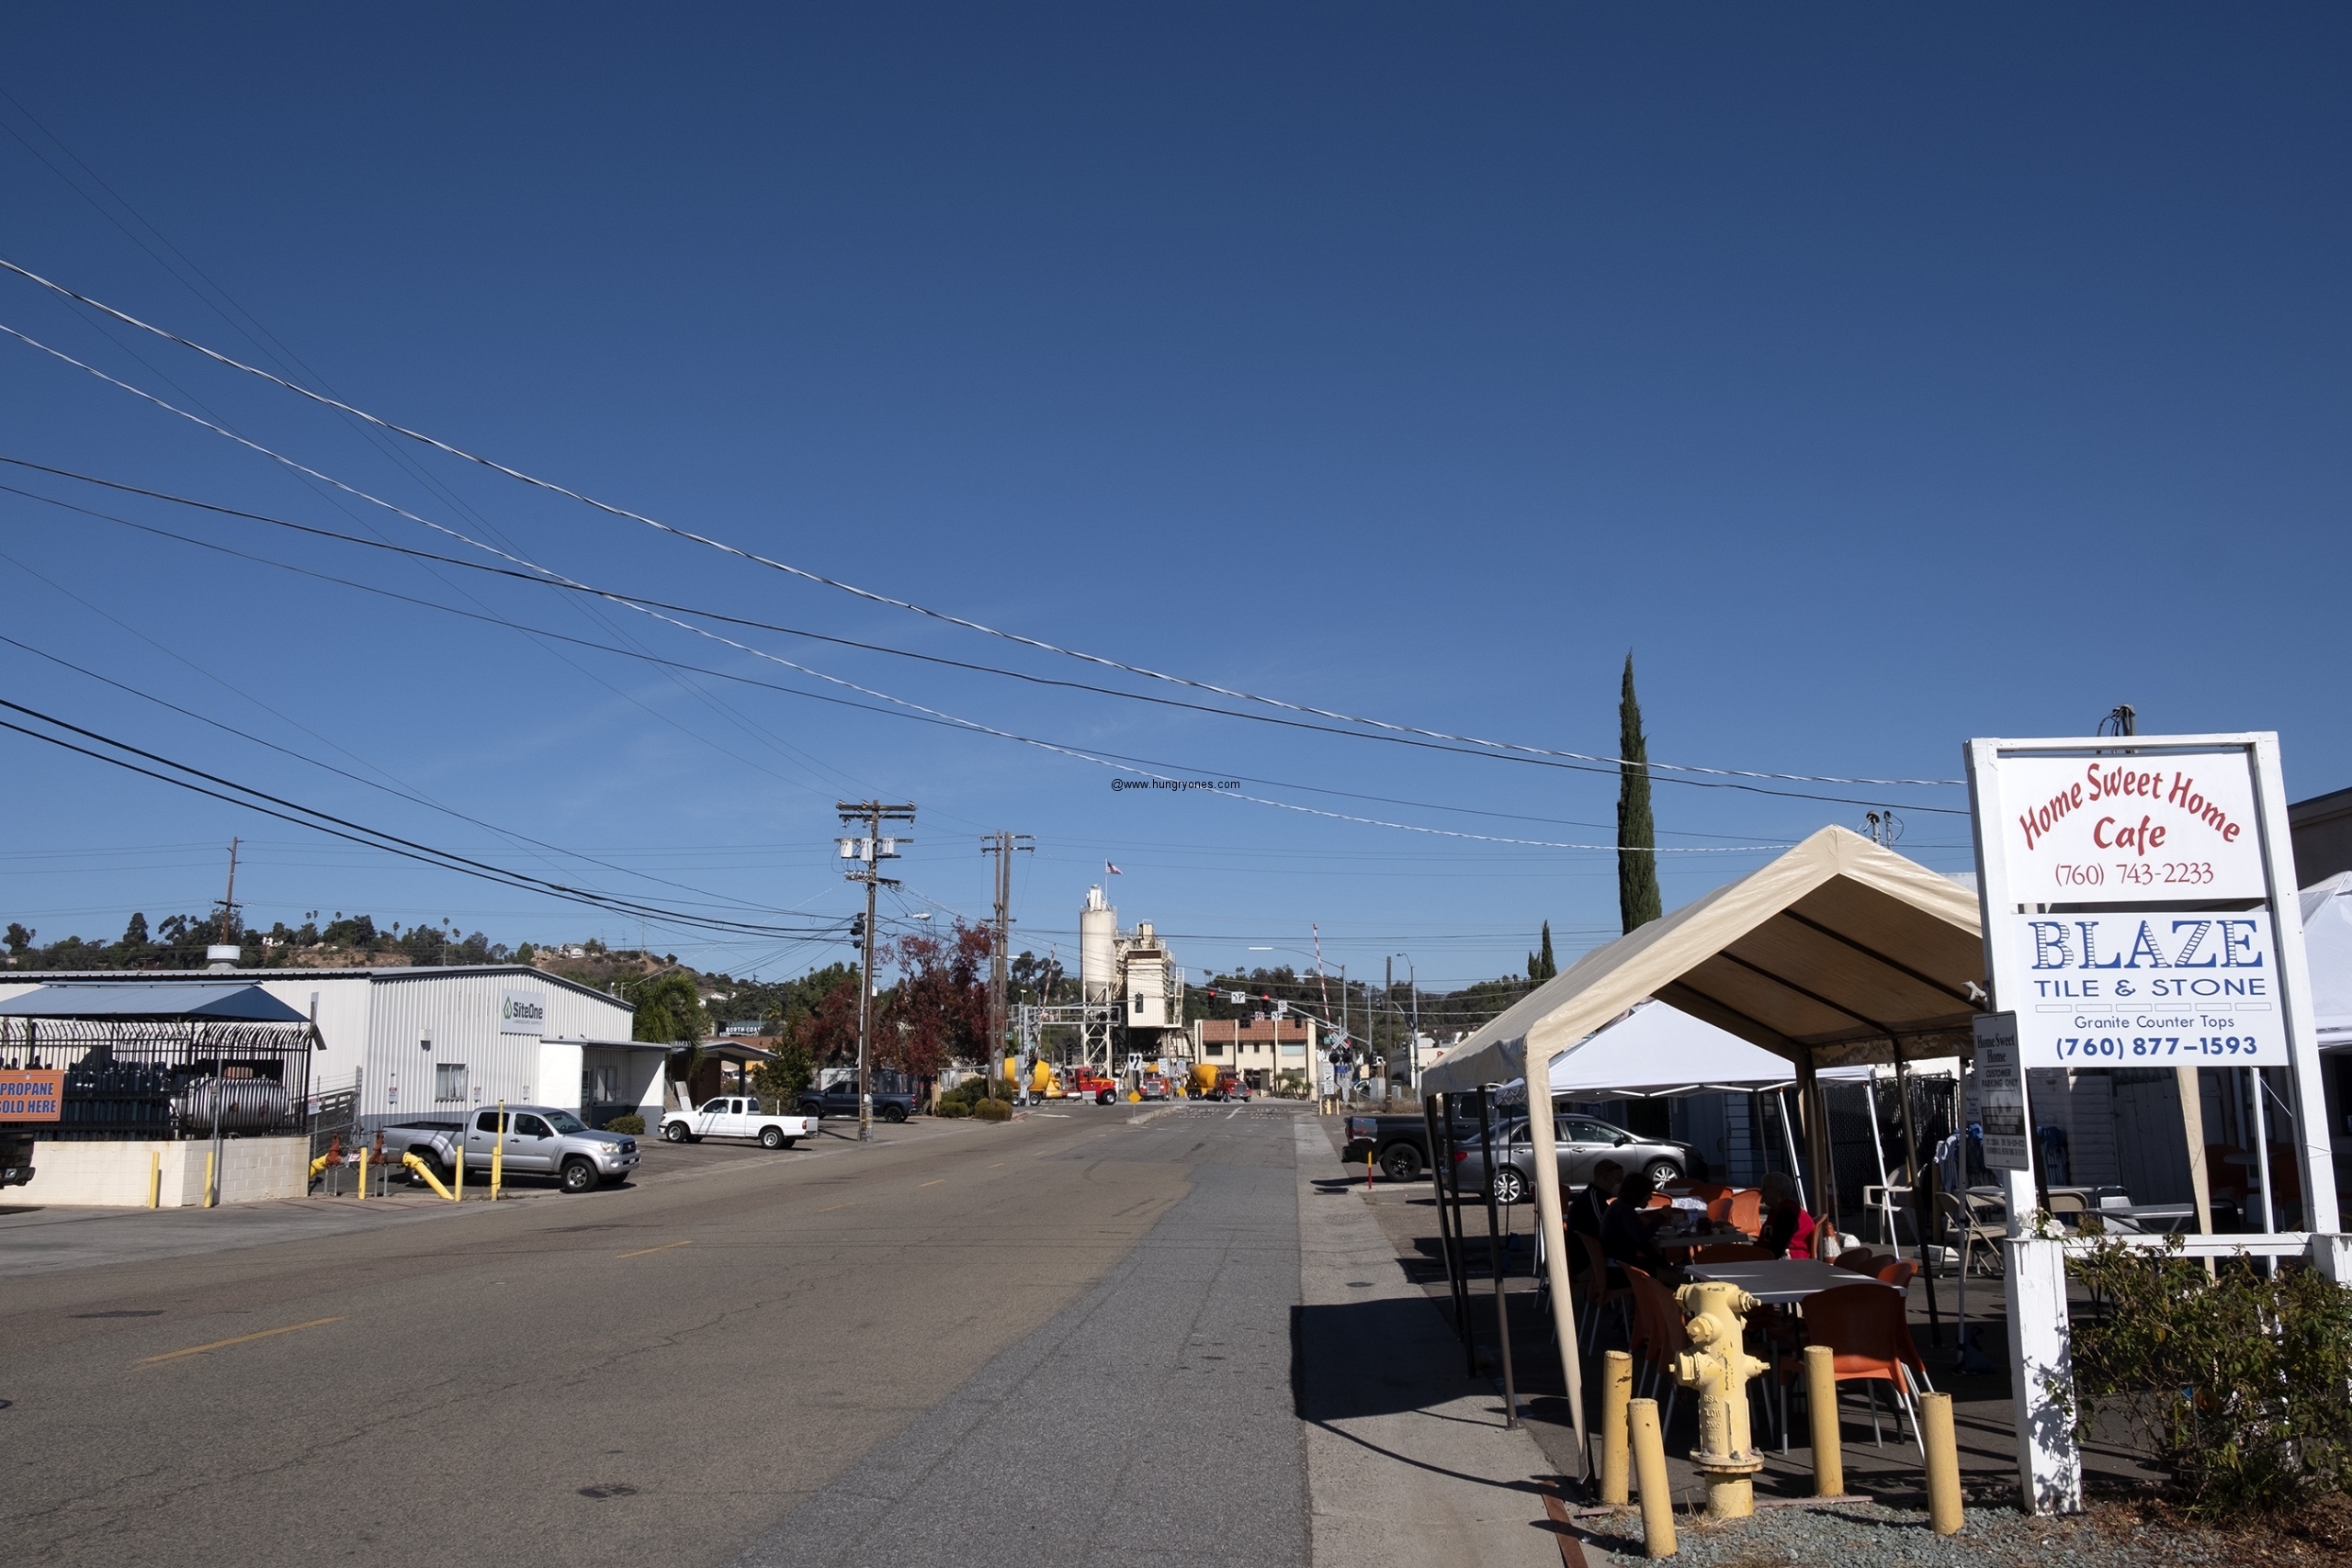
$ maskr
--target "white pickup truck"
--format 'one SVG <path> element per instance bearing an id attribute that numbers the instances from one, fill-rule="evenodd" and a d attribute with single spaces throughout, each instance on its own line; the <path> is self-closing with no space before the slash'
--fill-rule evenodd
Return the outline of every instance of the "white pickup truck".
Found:
<path id="1" fill-rule="evenodd" d="M 755 1098 L 713 1098 L 695 1109 L 664 1112 L 662 1134 L 670 1143 L 694 1142 L 706 1137 L 756 1139 L 766 1148 L 790 1148 L 802 1137 L 818 1135 L 820 1122 L 814 1116 L 763 1114 Z"/>

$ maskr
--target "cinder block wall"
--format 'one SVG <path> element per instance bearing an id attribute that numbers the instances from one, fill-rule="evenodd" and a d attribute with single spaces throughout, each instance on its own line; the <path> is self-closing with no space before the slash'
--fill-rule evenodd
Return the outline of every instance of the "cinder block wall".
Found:
<path id="1" fill-rule="evenodd" d="M 167 1208 L 202 1205 L 209 1141 L 35 1142 L 32 1181 L 10 1193 L 27 1201 L 70 1206 L 145 1207 L 148 1201 L 152 1168 L 157 1168 L 158 1204 Z M 308 1139 L 299 1137 L 224 1140 L 220 1193 L 223 1203 L 302 1197 L 307 1190 Z"/>

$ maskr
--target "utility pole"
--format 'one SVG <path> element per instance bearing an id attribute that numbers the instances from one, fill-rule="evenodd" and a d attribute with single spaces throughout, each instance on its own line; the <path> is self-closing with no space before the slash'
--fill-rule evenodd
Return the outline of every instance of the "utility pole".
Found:
<path id="1" fill-rule="evenodd" d="M 1034 836 L 1001 830 L 982 837 L 982 852 L 998 857 L 994 867 L 995 893 L 989 982 L 989 1049 L 986 1081 L 992 1099 L 998 1064 L 1005 1044 L 1008 1018 L 1010 903 L 1011 899 L 1011 855 L 1017 851 L 1035 852 Z"/>
<path id="2" fill-rule="evenodd" d="M 234 883 L 240 838 L 232 837 L 229 861 L 226 893 L 219 905 L 220 924 L 220 943 L 225 946 L 236 942 L 239 908 L 234 900 Z"/>
<path id="3" fill-rule="evenodd" d="M 899 886 L 898 881 L 878 875 L 880 861 L 898 857 L 898 846 L 913 841 L 911 838 L 883 838 L 885 822 L 913 822 L 916 807 L 911 804 L 891 807 L 876 800 L 861 803 L 837 803 L 837 811 L 844 825 L 858 824 L 867 829 L 865 835 L 837 838 L 841 859 L 859 861 L 862 869 L 844 874 L 846 879 L 865 885 L 858 1027 L 858 1080 L 860 1142 L 872 1143 L 871 1048 L 876 932 L 876 897 L 877 886 Z"/>

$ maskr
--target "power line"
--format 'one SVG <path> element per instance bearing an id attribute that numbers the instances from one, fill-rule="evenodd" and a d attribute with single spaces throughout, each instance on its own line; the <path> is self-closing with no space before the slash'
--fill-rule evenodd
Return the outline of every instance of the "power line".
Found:
<path id="1" fill-rule="evenodd" d="M 520 890 L 545 894 L 620 914 L 709 930 L 770 937 L 831 934 L 835 928 L 768 925 L 702 915 L 560 884 L 426 845 L 245 785 L 18 704 L 0 698 L 0 707 L 188 776 L 182 779 L 5 719 L 0 727 L 143 776 L 313 830 L 417 862 Z"/>
<path id="2" fill-rule="evenodd" d="M 739 558 L 871 602 L 1064 657 L 1234 699 L 1399 734 L 1415 735 L 1478 749 L 1714 776 L 1858 785 L 1948 787 L 1966 782 L 1959 779 L 1892 779 L 1801 774 L 1657 762 L 1631 763 L 1625 759 L 1486 739 L 1324 709 L 1186 678 L 1035 638 L 872 591 L 615 505 L 451 445 L 241 361 L 87 297 L 1 257 L 0 266 L 51 291 L 215 361 L 397 434 L 531 486 Z M 0 331 L 112 382 L 112 378 L 2 324 Z M 507 555 L 476 540 L 465 540 L 479 549 Z"/>
<path id="3" fill-rule="evenodd" d="M 371 540 L 254 513 L 198 501 L 165 492 L 100 479 L 15 457 L 0 456 L 0 462 L 10 465 L 224 515 L 232 516 L 353 545 L 415 558 L 529 583 L 536 586 L 557 589 L 598 597 L 652 616 L 662 623 L 754 657 L 783 665 L 801 673 L 937 717 L 954 725 L 982 729 L 1000 736 L 1009 734 L 882 692 L 838 678 L 682 620 L 666 612 L 702 615 L 726 623 L 780 633 L 860 649 L 877 652 L 975 671 L 1000 675 L 1034 683 L 1080 690 L 1158 705 L 1187 709 L 1205 714 L 1334 735 L 1344 739 L 1376 741 L 1458 755 L 1465 755 L 1569 771 L 1611 773 L 1618 770 L 1589 763 L 1565 761 L 1544 756 L 1480 751 L 1404 735 L 1366 735 L 1329 726 L 1264 715 L 1245 714 L 1206 705 L 1046 677 L 851 639 L 693 607 L 680 606 L 603 589 L 565 577 L 516 556 L 505 556 L 532 570 L 492 566 L 375 540 Z M 209 541 L 195 538 L 34 492 L 0 485 L 0 491 L 15 494 L 223 554 L 399 599 L 409 598 L 382 589 L 313 571 L 269 558 L 255 556 Z M 1709 780 L 1669 778 L 1660 781 L 1694 787 L 1729 789 L 1779 797 L 1838 804 L 1874 804 L 1866 800 L 1827 796 L 1806 792 L 1776 790 L 1751 784 Z M 644 652 L 616 649 L 539 628 L 529 628 L 497 615 L 472 616 L 523 631 L 527 635 L 573 642 L 676 668 L 717 674 L 694 666 L 678 664 Z M 409 602 L 441 609 L 452 614 L 466 615 L 471 614 L 428 601 L 409 599 Z M 1966 815 L 1959 809 L 1917 806 L 1911 809 L 1954 815 Z M 463 538 L 442 525 L 429 523 L 424 525 Z M 1373 818 L 1345 818 L 1390 827 Z M 1531 843 L 1538 841 L 1499 839 L 1498 842 Z M 255 445 L 234 436 L 249 447 Z M 150 398 L 167 410 L 171 406 Z M 1029 740 L 1032 745 L 1048 745 L 1044 742 Z M 0 332 L 13 331 L 0 324 Z M 1468 809 L 1440 807 L 1436 809 Z M 401 515 L 413 517 L 413 513 L 401 512 Z M 1285 787 L 1316 788 L 1308 785 Z M 1087 756 L 1088 761 L 1100 760 Z M 1053 750 L 1066 749 L 1049 746 Z M 366 491 L 352 491 L 364 496 Z M 267 452 L 256 446 L 254 449 Z"/>
<path id="4" fill-rule="evenodd" d="M 1171 784 L 1184 782 L 1179 777 L 1104 758 L 1076 748 L 983 724 L 869 688 L 710 633 L 702 634 L 746 653 L 911 711 L 900 712 L 616 647 L 448 605 L 262 557 L 7 487 L 0 489 L 258 564 L 454 615 L 651 663 L 902 719 L 913 719 L 1014 741 L 1117 772 Z M 1233 791 L 1214 791 L 1217 796 L 1343 821 L 1423 834 L 1521 847 L 1619 852 L 1617 844 L 1577 843 L 1464 832 L 1331 811 Z M 1648 853 L 1728 853 L 1789 846 L 1785 842 L 1709 846 L 1657 846 Z"/>

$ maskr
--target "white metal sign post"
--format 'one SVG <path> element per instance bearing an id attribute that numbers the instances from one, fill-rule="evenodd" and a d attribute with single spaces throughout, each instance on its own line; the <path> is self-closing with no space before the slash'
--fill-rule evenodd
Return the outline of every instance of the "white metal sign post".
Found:
<path id="1" fill-rule="evenodd" d="M 1993 1043 L 1992 1069 L 2015 1073 L 2029 1156 L 2032 1128 L 2022 1077 L 2027 1069 L 2136 1066 L 2288 1068 L 2307 1232 L 2335 1229 L 2336 1201 L 2312 1015 L 2276 735 L 2257 734 L 1970 741 L 1966 747 L 1987 969 L 1998 1018 L 1979 1018 L 1978 1035 Z M 2070 1382 L 2063 1243 L 2028 1236 L 2024 1221 L 2038 1209 L 2029 1156 L 2001 1169 L 2011 1223 L 2007 1288 L 2020 1471 L 2028 1506 L 2039 1513 L 2080 1510 L 2080 1457 L 2048 1385 Z"/>

